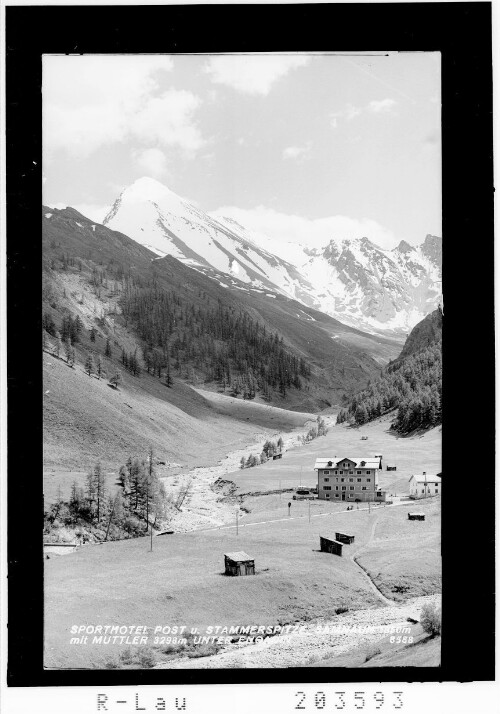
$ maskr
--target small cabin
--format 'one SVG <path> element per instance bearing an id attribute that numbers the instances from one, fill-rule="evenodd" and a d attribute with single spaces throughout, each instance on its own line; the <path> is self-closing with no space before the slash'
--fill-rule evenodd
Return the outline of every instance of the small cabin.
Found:
<path id="1" fill-rule="evenodd" d="M 355 541 L 355 536 L 339 532 L 335 532 L 335 539 L 339 542 L 345 544 L 351 544 Z"/>
<path id="2" fill-rule="evenodd" d="M 397 469 L 398 468 L 394 465 L 387 465 L 386 468 L 387 471 L 396 471 Z"/>
<path id="3" fill-rule="evenodd" d="M 343 544 L 336 539 L 329 537 L 324 537 L 320 536 L 320 548 L 321 552 L 325 552 L 342 556 L 342 550 Z"/>
<path id="4" fill-rule="evenodd" d="M 361 440 L 368 440 L 368 437 L 367 436 L 363 436 L 362 435 Z"/>
<path id="5" fill-rule="evenodd" d="M 274 454 L 273 456 L 273 460 L 281 459 L 282 457 L 282 453 L 277 453 L 279 454 Z"/>
<path id="6" fill-rule="evenodd" d="M 224 554 L 225 562 L 225 574 L 231 576 L 236 576 L 255 575 L 255 566 L 254 559 L 241 550 L 240 552 L 236 552 Z"/>
<path id="7" fill-rule="evenodd" d="M 418 513 L 414 512 L 412 513 L 408 513 L 408 519 L 411 520 L 417 520 L 424 521 L 425 519 L 425 514 L 423 513 Z"/>

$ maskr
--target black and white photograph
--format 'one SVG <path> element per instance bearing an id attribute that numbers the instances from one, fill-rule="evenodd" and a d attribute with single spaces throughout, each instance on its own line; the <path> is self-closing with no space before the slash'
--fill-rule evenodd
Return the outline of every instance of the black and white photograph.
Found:
<path id="1" fill-rule="evenodd" d="M 45 666 L 52 668 L 234 668 L 439 666 L 441 614 L 441 337 L 443 321 L 441 211 L 440 54 L 382 52 L 365 54 L 84 55 L 43 57 L 43 361 Z"/>
<path id="2" fill-rule="evenodd" d="M 239 701 L 242 711 L 421 710 L 439 690 L 441 697 L 459 683 L 494 680 L 494 515 L 495 511 L 492 108 L 490 3 L 286 5 L 84 6 L 11 7 L 6 14 L 6 224 L 8 437 L 2 456 L 9 475 L 5 489 L 8 580 L 8 680 L 9 690 L 41 687 L 53 707 L 72 686 L 83 711 L 214 711 L 225 714 Z M 472 708 L 474 692 L 455 690 L 453 702 Z M 268 690 L 277 705 L 265 701 L 264 681 L 284 686 Z"/>

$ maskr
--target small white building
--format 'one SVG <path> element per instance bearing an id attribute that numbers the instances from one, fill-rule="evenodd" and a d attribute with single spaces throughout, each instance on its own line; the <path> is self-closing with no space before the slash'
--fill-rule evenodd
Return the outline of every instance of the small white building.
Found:
<path id="1" fill-rule="evenodd" d="M 422 474 L 412 475 L 409 480 L 410 498 L 417 499 L 424 498 L 441 494 L 441 477 L 436 475 L 423 472 Z"/>

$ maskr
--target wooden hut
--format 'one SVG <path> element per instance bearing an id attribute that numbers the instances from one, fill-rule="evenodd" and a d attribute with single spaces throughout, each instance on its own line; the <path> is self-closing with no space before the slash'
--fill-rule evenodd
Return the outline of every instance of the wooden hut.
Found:
<path id="1" fill-rule="evenodd" d="M 254 559 L 242 551 L 235 552 L 224 554 L 225 562 L 225 575 L 236 576 L 255 575 L 255 566 Z"/>
<path id="2" fill-rule="evenodd" d="M 330 537 L 324 537 L 320 536 L 320 551 L 325 552 L 342 556 L 342 550 L 343 544 L 337 540 Z"/>
<path id="3" fill-rule="evenodd" d="M 273 460 L 281 459 L 282 457 L 282 453 L 278 453 L 273 455 Z"/>
<path id="4" fill-rule="evenodd" d="M 424 513 L 420 513 L 415 512 L 411 513 L 408 513 L 408 519 L 411 520 L 419 520 L 424 521 L 425 519 L 425 515 Z"/>
<path id="5" fill-rule="evenodd" d="M 355 541 L 355 536 L 339 532 L 335 532 L 335 539 L 339 542 L 345 544 L 351 544 Z"/>
<path id="6" fill-rule="evenodd" d="M 398 468 L 394 465 L 387 465 L 386 468 L 387 471 L 396 471 L 397 469 Z"/>

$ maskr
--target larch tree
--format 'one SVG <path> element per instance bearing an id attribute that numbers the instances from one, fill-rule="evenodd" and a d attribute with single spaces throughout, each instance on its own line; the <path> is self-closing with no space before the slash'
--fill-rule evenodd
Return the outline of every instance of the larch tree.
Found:
<path id="1" fill-rule="evenodd" d="M 95 370 L 93 356 L 89 353 L 86 358 L 85 363 L 85 368 L 84 366 L 85 371 L 88 375 L 90 377 Z"/>
<path id="2" fill-rule="evenodd" d="M 99 380 L 103 376 L 104 372 L 102 362 L 101 356 L 99 355 L 98 355 L 97 359 L 96 372 Z"/>

